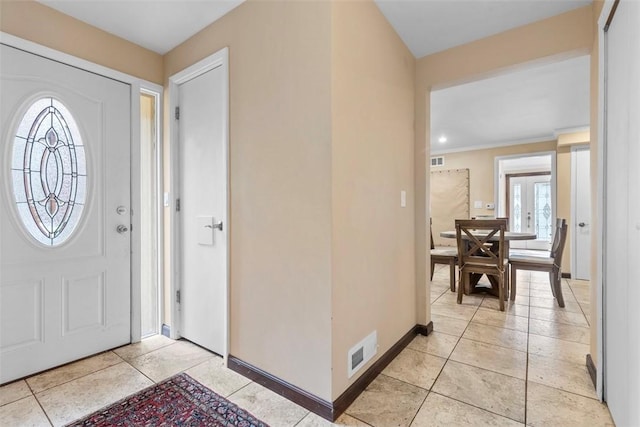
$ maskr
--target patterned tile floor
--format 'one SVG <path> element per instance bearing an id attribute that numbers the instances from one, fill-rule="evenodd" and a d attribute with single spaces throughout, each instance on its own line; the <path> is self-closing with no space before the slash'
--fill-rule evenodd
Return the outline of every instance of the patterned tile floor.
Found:
<path id="1" fill-rule="evenodd" d="M 585 356 L 589 351 L 589 282 L 563 280 L 563 292 L 567 306 L 561 310 L 552 298 L 546 273 L 519 272 L 517 299 L 508 305 L 504 313 L 497 310 L 497 299 L 483 295 L 465 296 L 462 305 L 457 305 L 455 295 L 448 290 L 448 269 L 444 265 L 436 271 L 431 292 L 434 332 L 428 337 L 418 336 L 378 377 L 334 425 L 387 427 L 396 426 L 582 426 L 613 425 L 607 406 L 597 401 L 585 365 Z M 170 376 L 183 371 L 273 426 L 322 427 L 331 424 L 263 387 L 225 368 L 220 358 L 186 341 L 174 341 L 158 336 L 0 387 L 0 424 L 4 426 L 59 426 L 74 420 Z"/>

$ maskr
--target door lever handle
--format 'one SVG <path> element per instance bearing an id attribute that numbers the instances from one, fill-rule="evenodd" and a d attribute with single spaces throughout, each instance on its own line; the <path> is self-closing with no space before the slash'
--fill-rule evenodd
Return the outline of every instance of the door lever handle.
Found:
<path id="1" fill-rule="evenodd" d="M 218 223 L 216 223 L 212 225 L 210 224 L 205 225 L 205 228 L 208 228 L 217 229 L 221 231 L 223 231 L 223 222 L 221 221 Z"/>
<path id="2" fill-rule="evenodd" d="M 584 226 L 589 225 L 583 222 L 581 222 L 577 224 L 579 225 L 577 226 L 582 227 L 586 227 Z"/>

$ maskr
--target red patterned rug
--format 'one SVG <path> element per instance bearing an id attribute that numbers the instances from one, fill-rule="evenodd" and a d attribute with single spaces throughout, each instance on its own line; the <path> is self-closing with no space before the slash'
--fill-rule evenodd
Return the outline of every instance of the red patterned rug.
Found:
<path id="1" fill-rule="evenodd" d="M 204 386 L 186 374 L 182 373 L 150 387 L 98 411 L 82 419 L 72 423 L 68 426 L 154 426 L 198 426 L 229 427 L 233 426 L 246 427 L 268 427 L 268 425 Z"/>

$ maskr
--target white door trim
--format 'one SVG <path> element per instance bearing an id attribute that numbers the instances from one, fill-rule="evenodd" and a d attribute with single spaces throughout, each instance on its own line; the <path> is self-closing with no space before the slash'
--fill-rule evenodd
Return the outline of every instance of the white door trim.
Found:
<path id="1" fill-rule="evenodd" d="M 145 86 L 140 88 L 140 93 L 153 97 L 155 101 L 155 140 L 156 145 L 155 154 L 155 167 L 156 172 L 155 176 L 156 208 L 155 212 L 156 216 L 156 254 L 155 263 L 157 292 L 157 299 L 156 303 L 158 307 L 157 324 L 157 333 L 161 335 L 164 316 L 164 270 L 163 266 L 164 252 L 164 214 L 163 191 L 163 151 L 162 125 L 163 119 L 163 87 L 156 85 L 158 89 L 155 90 Z"/>
<path id="2" fill-rule="evenodd" d="M 504 160 L 527 157 L 536 157 L 548 155 L 551 156 L 551 179 L 552 201 L 552 218 L 557 218 L 557 212 L 557 162 L 556 151 L 545 151 L 541 152 L 527 153 L 501 156 L 496 156 L 494 159 L 494 191 L 495 215 L 499 216 L 503 213 L 499 210 L 504 204 L 504 195 L 500 195 L 500 161 Z"/>
<path id="3" fill-rule="evenodd" d="M 570 224 L 572 224 L 571 237 L 571 263 L 570 270 L 572 278 L 577 278 L 577 241 L 577 233 L 575 227 L 577 223 L 576 197 L 577 197 L 577 178 L 576 174 L 577 162 L 577 150 L 590 150 L 590 146 L 587 144 L 579 144 L 571 147 L 571 191 L 571 202 L 570 211 L 571 219 Z"/>
<path id="4" fill-rule="evenodd" d="M 140 279 L 141 275 L 140 230 L 140 216 L 135 214 L 140 212 L 140 161 L 141 157 L 140 148 L 140 101 L 139 94 L 142 88 L 162 94 L 163 87 L 156 84 L 65 53 L 0 31 L 0 43 L 10 46 L 53 60 L 129 84 L 131 88 L 131 203 L 131 209 L 134 214 L 131 218 L 131 307 L 131 342 L 138 342 L 141 338 L 141 292 Z"/>
<path id="5" fill-rule="evenodd" d="M 224 81 L 223 108 L 223 131 L 224 175 L 226 179 L 226 197 L 227 205 L 226 212 L 228 236 L 231 234 L 229 207 L 229 81 L 228 48 L 226 47 L 169 77 L 169 111 L 170 121 L 169 126 L 171 139 L 170 150 L 170 181 L 173 194 L 169 197 L 171 209 L 169 211 L 169 221 L 171 233 L 171 267 L 172 274 L 170 286 L 171 324 L 170 334 L 171 338 L 175 339 L 179 338 L 180 322 L 180 311 L 176 299 L 177 292 L 180 288 L 181 273 L 180 259 L 181 243 L 179 214 L 176 210 L 176 200 L 180 199 L 179 140 L 179 132 L 175 112 L 178 105 L 179 85 L 211 70 L 218 67 L 222 67 Z M 225 268 L 225 285 L 224 290 L 226 312 L 223 317 L 226 323 L 224 330 L 224 350 L 222 356 L 226 359 L 229 347 L 229 259 L 230 237 L 228 237 L 226 246 L 227 262 Z"/>
<path id="6" fill-rule="evenodd" d="M 596 395 L 602 401 L 604 397 L 603 389 L 604 383 L 604 343 L 605 338 L 603 333 L 606 316 L 604 310 L 605 298 L 603 286 L 603 278 L 606 272 L 604 271 L 606 252 L 604 234 L 604 225 L 606 221 L 605 201 L 606 156 L 605 101 L 606 70 L 605 39 L 604 27 L 614 5 L 615 0 L 605 0 L 598 22 L 598 82 L 597 155 L 597 179 L 596 200 L 591 202 L 596 204 L 596 220 L 594 230 L 596 242 L 604 242 L 600 245 L 596 245 L 596 255 L 595 259 L 596 275 L 592 279 L 592 283 L 596 288 L 597 295 L 596 300 L 596 308 L 597 318 L 592 320 L 596 325 L 597 329 L 596 358 Z"/>

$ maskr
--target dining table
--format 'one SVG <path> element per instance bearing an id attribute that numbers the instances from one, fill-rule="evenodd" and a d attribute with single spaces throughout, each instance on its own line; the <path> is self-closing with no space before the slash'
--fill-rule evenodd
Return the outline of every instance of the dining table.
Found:
<path id="1" fill-rule="evenodd" d="M 499 283 L 497 278 L 491 275 L 487 275 L 491 286 L 487 287 L 479 283 L 483 274 L 470 273 L 469 288 L 464 290 L 464 294 L 483 292 L 488 292 L 495 296 L 499 295 L 498 287 Z M 517 240 L 534 240 L 538 237 L 535 233 L 525 232 L 518 232 L 506 231 L 504 234 L 504 258 L 508 260 L 509 252 L 509 242 Z M 444 238 L 453 239 L 457 238 L 455 230 L 440 231 L 440 236 Z M 492 243 L 492 251 L 497 252 L 499 237 L 500 235 L 496 234 L 487 240 Z M 487 230 L 479 230 L 471 232 L 474 236 L 479 238 L 486 237 L 488 233 Z M 504 299 L 508 298 L 509 291 L 508 280 L 509 275 L 507 273 L 505 282 Z M 470 241 L 464 234 L 461 236 L 464 241 Z"/>

